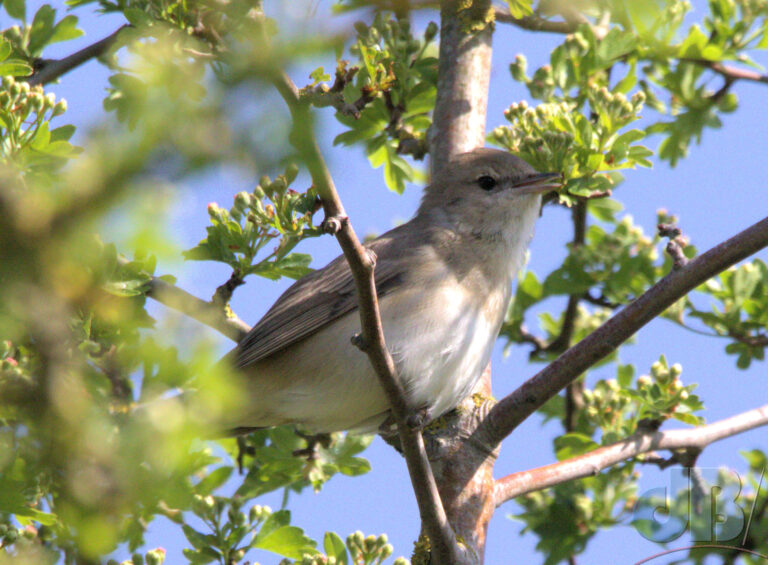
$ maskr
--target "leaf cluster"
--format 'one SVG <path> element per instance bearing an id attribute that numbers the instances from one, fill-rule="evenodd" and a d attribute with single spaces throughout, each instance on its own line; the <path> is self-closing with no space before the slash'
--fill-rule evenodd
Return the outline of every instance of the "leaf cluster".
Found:
<path id="1" fill-rule="evenodd" d="M 433 42 L 438 31 L 434 22 L 428 25 L 421 38 L 415 37 L 409 19 L 395 18 L 380 11 L 369 26 L 360 21 L 355 26 L 357 37 L 349 52 L 358 60 L 360 70 L 344 92 L 345 98 L 354 100 L 364 92 L 372 100 L 362 111 L 359 119 L 341 114 L 336 114 L 337 120 L 350 129 L 336 136 L 334 144 L 349 145 L 362 142 L 373 168 L 384 166 L 384 178 L 389 189 L 402 194 L 406 183 L 417 178 L 416 172 L 401 155 L 408 148 L 418 158 L 423 157 L 425 151 L 417 148 L 426 145 L 426 134 L 431 122 L 429 114 L 435 103 L 437 72 L 437 60 L 434 56 Z"/>
<path id="2" fill-rule="evenodd" d="M 289 188 L 298 175 L 298 167 L 290 165 L 283 174 L 272 180 L 267 176 L 263 176 L 253 192 L 240 192 L 235 196 L 233 205 L 229 210 L 223 209 L 213 202 L 207 208 L 212 223 L 207 229 L 207 236 L 196 247 L 184 252 L 185 259 L 201 261 L 206 260 L 222 262 L 232 267 L 240 278 L 253 274 L 272 279 L 283 277 L 298 278 L 308 273 L 311 256 L 290 252 L 304 238 L 322 235 L 321 229 L 312 225 L 312 216 L 320 205 L 313 187 L 302 193 Z M 268 255 L 256 261 L 260 251 L 269 243 L 277 243 Z"/>

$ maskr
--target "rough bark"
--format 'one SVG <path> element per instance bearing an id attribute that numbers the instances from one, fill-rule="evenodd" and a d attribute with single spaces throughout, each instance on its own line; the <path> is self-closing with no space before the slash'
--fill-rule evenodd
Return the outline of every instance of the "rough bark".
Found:
<path id="1" fill-rule="evenodd" d="M 487 412 L 489 404 L 485 399 L 490 397 L 490 365 L 473 396 L 463 402 L 459 409 L 443 418 L 425 434 L 427 449 L 447 517 L 458 539 L 466 548 L 463 563 L 483 564 L 487 528 L 494 511 L 494 482 L 492 472 L 498 450 L 491 449 L 479 442 L 466 442 Z M 448 1 L 442 4 L 437 98 L 430 135 L 430 153 L 432 170 L 438 169 L 453 155 L 484 145 L 487 103 L 491 63 L 492 26 L 468 21 L 472 14 L 459 14 L 457 3 Z"/>
<path id="2" fill-rule="evenodd" d="M 433 114 L 433 124 L 430 131 L 430 156 L 433 170 L 438 169 L 453 155 L 484 145 L 487 104 L 490 75 L 492 46 L 492 27 L 489 23 L 480 31 L 470 31 L 469 15 L 458 14 L 457 2 L 446 1 L 442 4 L 437 93 L 436 104 Z M 474 24 L 482 26 L 482 21 Z"/>

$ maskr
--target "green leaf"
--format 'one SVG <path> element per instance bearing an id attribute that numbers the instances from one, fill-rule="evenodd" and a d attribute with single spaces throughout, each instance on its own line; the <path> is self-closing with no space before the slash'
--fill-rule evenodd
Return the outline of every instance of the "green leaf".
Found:
<path id="1" fill-rule="evenodd" d="M 192 528 L 191 526 L 184 524 L 182 527 L 183 533 L 192 546 L 197 549 L 202 549 L 210 546 L 211 545 L 216 543 L 216 538 L 210 535 L 206 535 Z"/>
<path id="2" fill-rule="evenodd" d="M 19 59 L 8 59 L 0 64 L 0 75 L 5 76 L 23 77 L 32 74 L 32 68 L 26 61 Z"/>
<path id="3" fill-rule="evenodd" d="M 688 424 L 696 426 L 700 425 L 704 422 L 702 418 L 689 413 L 676 411 L 672 413 L 672 417 L 675 419 Z"/>
<path id="4" fill-rule="evenodd" d="M 533 14 L 532 4 L 532 0 L 507 0 L 508 9 L 512 17 L 519 19 Z"/>
<path id="5" fill-rule="evenodd" d="M 617 369 L 617 380 L 619 384 L 622 388 L 628 388 L 631 384 L 634 376 L 635 370 L 634 366 L 630 364 L 626 365 L 619 365 Z"/>
<path id="6" fill-rule="evenodd" d="M 328 81 L 332 78 L 330 75 L 324 72 L 324 68 L 321 66 L 312 71 L 309 76 L 313 79 L 313 86 L 321 82 Z"/>
<path id="7" fill-rule="evenodd" d="M 25 0 L 4 0 L 3 4 L 4 4 L 6 11 L 10 17 L 23 21 L 26 20 L 26 7 Z"/>
<path id="8" fill-rule="evenodd" d="M 73 125 L 65 125 L 54 129 L 50 133 L 50 142 L 61 141 L 68 141 L 76 131 L 76 127 Z"/>
<path id="9" fill-rule="evenodd" d="M 214 470 L 202 479 L 195 487 L 196 493 L 204 496 L 210 494 L 226 482 L 233 472 L 233 467 L 229 466 L 223 466 Z"/>
<path id="10" fill-rule="evenodd" d="M 349 457 L 338 461 L 337 465 L 340 473 L 347 476 L 358 476 L 370 472 L 371 468 L 370 462 L 364 458 L 356 457 Z"/>
<path id="11" fill-rule="evenodd" d="M 53 526 L 59 521 L 58 517 L 54 514 L 45 512 L 29 507 L 16 509 L 13 516 L 18 520 L 21 525 L 25 526 L 36 522 L 42 525 Z"/>
<path id="12" fill-rule="evenodd" d="M 635 86 L 637 82 L 636 65 L 636 59 L 633 58 L 631 61 L 629 70 L 623 79 L 620 80 L 612 90 L 615 93 L 621 92 L 626 94 Z"/>
<path id="13" fill-rule="evenodd" d="M 575 433 L 568 433 L 555 439 L 556 456 L 558 460 L 562 460 L 583 454 L 596 449 L 598 445 L 592 438 L 584 434 Z"/>
<path id="14" fill-rule="evenodd" d="M 36 133 L 30 145 L 31 148 L 42 151 L 49 145 L 51 135 L 49 129 L 49 122 L 46 121 L 41 124 Z"/>
<path id="15" fill-rule="evenodd" d="M 326 532 L 324 537 L 323 546 L 325 553 L 328 557 L 335 557 L 337 565 L 347 565 L 349 558 L 345 543 L 336 532 Z"/>
<path id="16" fill-rule="evenodd" d="M 679 47 L 678 58 L 703 59 L 714 61 L 722 60 L 724 56 L 722 48 L 710 42 L 707 36 L 696 23 L 691 27 L 688 35 Z"/>
<path id="17" fill-rule="evenodd" d="M 615 221 L 617 213 L 623 210 L 623 205 L 617 200 L 609 198 L 590 199 L 587 204 L 587 209 L 589 213 L 599 221 L 607 222 L 611 222 Z"/>
<path id="18" fill-rule="evenodd" d="M 0 36 L 0 62 L 5 60 L 11 54 L 12 50 L 12 46 L 10 42 L 4 37 Z"/>
<path id="19" fill-rule="evenodd" d="M 768 459 L 765 453 L 757 449 L 752 450 L 748 451 L 743 450 L 739 451 L 740 454 L 745 460 L 752 469 L 763 469 L 768 463 Z"/>
<path id="20" fill-rule="evenodd" d="M 117 296 L 126 297 L 141 295 L 146 291 L 147 280 L 143 279 L 134 280 L 111 282 L 104 284 L 103 287 L 106 291 Z"/>
<path id="21" fill-rule="evenodd" d="M 84 31 L 77 27 L 78 18 L 72 15 L 68 15 L 58 22 L 54 28 L 52 34 L 48 40 L 48 44 L 74 39 L 84 35 Z"/>
<path id="22" fill-rule="evenodd" d="M 189 562 L 194 565 L 203 565 L 215 561 L 220 561 L 222 557 L 217 551 L 210 547 L 206 547 L 198 550 L 193 550 L 186 548 L 182 550 L 182 553 Z"/>
<path id="23" fill-rule="evenodd" d="M 598 43 L 596 51 L 596 70 L 602 68 L 612 65 L 615 60 L 634 50 L 637 43 L 637 38 L 631 31 L 624 31 L 617 27 L 613 27 L 607 35 Z"/>
<path id="24" fill-rule="evenodd" d="M 123 11 L 124 16 L 133 27 L 145 27 L 151 25 L 154 20 L 147 12 L 139 8 L 128 8 Z"/>
<path id="25" fill-rule="evenodd" d="M 301 559 L 305 553 L 313 555 L 319 553 L 316 548 L 316 542 L 305 535 L 302 529 L 288 524 L 290 520 L 290 512 L 286 510 L 281 510 L 270 515 L 250 544 L 251 547 L 263 549 L 293 559 Z"/>
<path id="26" fill-rule="evenodd" d="M 617 137 L 613 144 L 614 146 L 619 145 L 625 145 L 629 146 L 634 142 L 644 138 L 647 134 L 643 131 L 638 129 L 632 129 L 625 132 Z"/>
<path id="27" fill-rule="evenodd" d="M 28 49 L 31 55 L 38 56 L 41 52 L 43 48 L 48 42 L 53 33 L 56 10 L 49 5 L 45 4 L 39 8 L 34 17 L 29 33 L 29 38 Z"/>

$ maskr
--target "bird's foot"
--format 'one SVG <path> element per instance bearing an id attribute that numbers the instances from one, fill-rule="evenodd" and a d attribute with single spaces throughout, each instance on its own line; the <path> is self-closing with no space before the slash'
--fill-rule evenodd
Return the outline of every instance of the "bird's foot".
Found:
<path id="1" fill-rule="evenodd" d="M 407 416 L 406 423 L 411 430 L 415 430 L 422 431 L 432 419 L 431 411 L 428 406 L 424 406 L 417 409 Z"/>

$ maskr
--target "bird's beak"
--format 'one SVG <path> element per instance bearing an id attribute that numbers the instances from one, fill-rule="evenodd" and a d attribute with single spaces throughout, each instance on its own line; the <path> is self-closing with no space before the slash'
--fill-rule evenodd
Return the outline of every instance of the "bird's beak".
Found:
<path id="1" fill-rule="evenodd" d="M 538 173 L 527 176 L 511 186 L 520 194 L 531 194 L 544 193 L 559 188 L 562 184 L 562 173 Z"/>

